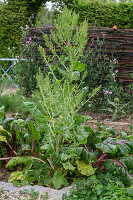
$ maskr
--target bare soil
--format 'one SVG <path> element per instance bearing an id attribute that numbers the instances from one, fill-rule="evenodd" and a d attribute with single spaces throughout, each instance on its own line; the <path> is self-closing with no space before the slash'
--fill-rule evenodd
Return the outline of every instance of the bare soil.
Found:
<path id="1" fill-rule="evenodd" d="M 85 123 L 93 128 L 96 128 L 97 127 L 97 123 L 99 122 L 105 125 L 106 126 L 113 126 L 115 130 L 120 131 L 124 131 L 129 132 L 131 130 L 131 126 L 133 126 L 133 114 L 129 115 L 119 115 L 117 119 L 115 119 L 117 120 L 112 122 L 111 119 L 111 114 L 105 113 L 88 112 L 86 111 L 87 112 L 82 112 L 82 114 L 92 117 L 92 120 L 89 120 L 89 121 Z"/>
<path id="2" fill-rule="evenodd" d="M 12 87 L 5 87 L 3 90 L 1 95 L 3 95 L 1 96 L 7 95 L 11 93 L 16 93 L 17 89 L 18 90 L 15 86 L 10 86 Z"/>
<path id="3" fill-rule="evenodd" d="M 8 180 L 10 176 L 10 174 L 14 171 L 11 172 L 5 168 L 0 168 L 0 172 L 2 180 L 2 181 L 7 182 L 8 182 Z M 1 180 L 0 179 L 0 181 L 1 181 Z"/>

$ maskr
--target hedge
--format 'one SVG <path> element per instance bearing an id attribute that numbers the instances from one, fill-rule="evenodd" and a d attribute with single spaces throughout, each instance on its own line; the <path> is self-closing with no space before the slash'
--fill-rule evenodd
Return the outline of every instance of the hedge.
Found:
<path id="1" fill-rule="evenodd" d="M 12 3 L 8 5 L 8 4 L 5 5 L 3 9 L 0 10 L 0 57 L 11 57 L 11 52 L 9 51 L 9 47 L 14 49 L 15 54 L 19 53 L 19 49 L 20 39 L 22 36 L 22 31 L 21 26 L 25 26 L 27 22 L 28 16 L 25 3 L 19 2 L 16 4 Z"/>
<path id="2" fill-rule="evenodd" d="M 105 3 L 98 1 L 85 1 L 81 0 L 79 1 L 75 1 L 75 4 L 74 2 L 69 4 L 69 8 L 73 9 L 77 13 L 79 13 L 80 18 L 80 21 L 84 21 L 82 20 L 87 19 L 89 26 L 94 26 L 95 22 L 97 27 L 105 27 L 112 28 L 115 24 L 120 29 L 132 29 L 133 27 L 133 3 L 120 2 L 118 3 L 110 3 L 112 2 Z"/>

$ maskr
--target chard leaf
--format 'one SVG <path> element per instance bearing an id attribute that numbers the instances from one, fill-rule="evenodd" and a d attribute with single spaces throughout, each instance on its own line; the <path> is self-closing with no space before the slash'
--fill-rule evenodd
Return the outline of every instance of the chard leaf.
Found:
<path id="1" fill-rule="evenodd" d="M 25 166 L 24 170 L 25 169 L 30 169 L 33 163 L 33 157 L 24 156 L 20 156 L 18 157 L 14 157 L 10 160 L 9 161 L 6 165 L 6 168 L 10 169 L 11 171 L 13 168 L 14 167 L 21 164 L 21 165 L 24 164 Z"/>
<path id="2" fill-rule="evenodd" d="M 46 145 L 42 145 L 40 148 L 41 151 L 44 152 L 47 150 L 49 151 L 51 147 L 51 145 L 49 144 L 44 144 Z"/>
<path id="3" fill-rule="evenodd" d="M 131 156 L 127 156 L 129 157 L 124 157 L 121 159 L 120 160 L 121 163 L 126 166 L 128 170 L 132 170 L 131 169 L 133 170 L 133 157 Z"/>
<path id="4" fill-rule="evenodd" d="M 37 107 L 35 103 L 31 102 L 24 102 L 24 103 L 28 108 L 36 122 L 41 130 L 45 132 L 48 131 L 47 121 L 45 117 L 44 116 Z"/>
<path id="5" fill-rule="evenodd" d="M 29 126 L 28 126 L 31 132 L 31 136 L 33 137 L 33 140 L 39 140 L 40 138 L 40 131 L 37 130 L 35 126 L 33 121 L 31 119 L 29 122 Z"/>
<path id="6" fill-rule="evenodd" d="M 5 136 L 1 136 L 0 134 L 0 142 L 7 142 L 6 137 Z"/>
<path id="7" fill-rule="evenodd" d="M 83 148 L 84 147 L 78 147 L 76 151 L 77 158 L 79 158 L 82 152 Z"/>
<path id="8" fill-rule="evenodd" d="M 121 154 L 126 155 L 130 153 L 130 154 L 133 153 L 133 143 L 126 140 L 121 140 L 113 138 L 109 138 L 105 140 L 101 143 L 96 144 L 96 147 L 102 150 L 104 154 L 105 153 L 116 153 L 118 149 L 120 150 Z"/>
<path id="9" fill-rule="evenodd" d="M 2 128 L 4 127 L 0 126 L 0 136 L 3 137 L 4 140 L 4 137 L 9 138 L 10 137 L 11 138 L 12 137 L 10 133 L 4 129 Z"/>
<path id="10" fill-rule="evenodd" d="M 88 164 L 87 164 L 83 161 L 76 161 L 77 166 L 78 170 L 82 173 L 81 174 L 88 176 L 89 176 L 95 173 L 95 172 L 92 166 Z"/>
<path id="11" fill-rule="evenodd" d="M 87 139 L 89 135 L 89 132 L 85 131 L 85 129 L 83 128 L 81 129 L 80 129 L 77 135 L 77 139 L 80 145 L 81 144 L 86 144 L 87 143 Z"/>
<path id="12" fill-rule="evenodd" d="M 62 161 L 66 161 L 70 159 L 72 156 L 72 155 L 62 153 L 61 155 L 61 159 Z"/>
<path id="13" fill-rule="evenodd" d="M 26 179 L 26 176 L 22 174 L 24 173 L 21 171 L 17 171 L 12 173 L 11 174 L 8 180 L 9 183 L 13 183 L 15 181 L 22 181 Z"/>
<path id="14" fill-rule="evenodd" d="M 53 184 L 55 188 L 56 189 L 62 188 L 60 187 L 62 186 L 68 186 L 68 184 L 67 180 L 64 176 L 64 174 L 62 174 L 62 172 L 58 169 L 54 174 L 54 175 L 52 179 Z"/>
<path id="15" fill-rule="evenodd" d="M 69 170 L 74 171 L 75 167 L 68 161 L 64 163 L 62 163 L 62 164 L 65 170 Z"/>

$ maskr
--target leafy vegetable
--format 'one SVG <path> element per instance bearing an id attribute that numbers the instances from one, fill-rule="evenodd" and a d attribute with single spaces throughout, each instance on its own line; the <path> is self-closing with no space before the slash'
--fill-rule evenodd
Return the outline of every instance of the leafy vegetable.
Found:
<path id="1" fill-rule="evenodd" d="M 64 174 L 61 174 L 63 173 L 59 170 L 57 170 L 54 174 L 52 181 L 54 185 L 55 188 L 58 189 L 62 186 L 68 186 L 68 184 L 67 180 L 64 176 Z"/>
<path id="2" fill-rule="evenodd" d="M 88 176 L 89 176 L 95 173 L 95 172 L 92 166 L 88 164 L 87 164 L 83 161 L 76 161 L 77 166 L 78 170 L 82 173 L 81 174 Z"/>

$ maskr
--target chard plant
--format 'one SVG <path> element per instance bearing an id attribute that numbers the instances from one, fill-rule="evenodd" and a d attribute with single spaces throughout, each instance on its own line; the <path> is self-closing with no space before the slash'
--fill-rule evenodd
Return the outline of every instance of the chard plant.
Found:
<path id="1" fill-rule="evenodd" d="M 133 183 L 133 179 L 132 175 L 133 167 L 132 162 L 133 164 L 133 158 L 132 154 L 133 152 L 133 148 L 132 133 L 129 135 L 125 135 L 127 134 L 122 135 L 123 133 L 119 134 L 116 130 L 115 132 L 112 128 L 107 127 L 107 128 L 102 125 L 100 125 L 97 130 L 92 130 L 90 127 L 90 133 L 88 137 L 86 145 L 84 145 L 84 149 L 82 152 L 82 159 L 87 163 L 91 164 L 94 168 L 98 168 L 101 172 L 108 172 L 114 176 L 118 177 L 122 183 L 126 186 L 131 186 Z"/>
<path id="2" fill-rule="evenodd" d="M 89 133 L 84 127 L 83 124 L 87 119 L 86 117 L 77 114 L 80 108 L 94 96 L 98 91 L 100 87 L 94 89 L 92 93 L 90 94 L 87 87 L 81 88 L 81 84 L 84 79 L 86 74 L 85 67 L 82 63 L 78 62 L 79 57 L 82 55 L 87 39 L 87 25 L 86 21 L 81 24 L 79 30 L 78 21 L 78 15 L 74 13 L 66 8 L 64 8 L 63 13 L 59 15 L 59 16 L 55 24 L 56 30 L 51 32 L 51 36 L 50 40 L 46 35 L 44 35 L 45 43 L 53 54 L 55 56 L 59 59 L 62 66 L 59 70 L 62 74 L 62 78 L 58 79 L 55 73 L 55 69 L 51 63 L 51 57 L 47 56 L 44 49 L 40 46 L 39 49 L 50 71 L 46 77 L 43 77 L 43 74 L 39 73 L 37 80 L 38 86 L 40 93 L 39 98 L 42 108 L 40 111 L 36 105 L 36 104 L 29 102 L 25 102 L 25 104 L 28 108 L 42 133 L 43 137 L 41 144 L 40 151 L 43 155 L 49 164 L 50 168 L 50 176 L 52 176 L 52 183 L 54 187 L 58 189 L 62 186 L 68 186 L 67 176 L 77 173 L 74 171 L 78 170 L 82 175 L 90 175 L 95 172 L 91 166 L 80 161 L 80 156 L 83 149 L 83 145 L 86 144 Z M 57 44 L 65 54 L 68 61 L 69 59 L 69 66 L 65 66 L 65 59 L 60 58 L 54 47 L 53 42 Z M 83 97 L 88 93 L 88 97 L 87 100 Z M 78 79 L 74 78 L 78 76 Z"/>
<path id="3" fill-rule="evenodd" d="M 5 167 L 12 169 L 18 165 L 26 165 L 22 172 L 20 171 L 12 173 L 9 180 L 11 182 L 18 182 L 23 184 L 29 182 L 35 181 L 34 177 L 37 175 L 37 161 L 42 162 L 40 174 L 43 176 L 43 184 L 53 185 L 57 190 L 62 186 L 67 186 L 68 182 L 67 177 L 72 180 L 72 176 L 77 173 L 77 176 L 89 176 L 95 173 L 92 166 L 83 162 L 80 158 L 81 153 L 83 149 L 83 145 L 87 143 L 87 139 L 90 133 L 82 124 L 89 118 L 77 114 L 80 108 L 94 96 L 98 92 L 100 87 L 94 89 L 92 93 L 89 92 L 87 87 L 81 88 L 81 85 L 86 75 L 85 68 L 86 66 L 76 60 L 82 55 L 87 36 L 87 22 L 82 23 L 79 30 L 77 22 L 78 16 L 65 8 L 63 12 L 59 17 L 55 25 L 57 28 L 56 33 L 52 32 L 53 42 L 55 42 L 66 52 L 70 65 L 66 66 L 64 61 L 60 60 L 63 66 L 62 72 L 63 71 L 61 79 L 57 79 L 54 68 L 51 64 L 50 59 L 46 54 L 43 48 L 39 47 L 41 53 L 50 70 L 50 71 L 45 78 L 41 72 L 37 76 L 37 83 L 39 90 L 38 98 L 41 105 L 41 110 L 34 102 L 23 102 L 28 108 L 32 115 L 35 121 L 34 123 L 30 119 L 26 128 L 24 120 L 15 121 L 15 138 L 17 138 L 22 147 L 20 151 L 18 151 L 16 158 L 12 158 Z M 58 56 L 55 51 L 52 40 L 44 36 L 46 43 L 50 45 L 50 51 L 56 54 L 53 56 Z M 73 41 L 76 43 L 69 45 L 67 51 L 66 48 L 65 43 L 69 43 Z M 88 92 L 88 97 L 86 100 L 84 97 Z M 62 26 L 65 29 L 60 30 Z M 41 182 L 37 176 L 38 182 Z M 28 161 L 29 165 L 26 164 Z"/>
<path id="4" fill-rule="evenodd" d="M 87 87 L 81 88 L 81 85 L 86 75 L 85 69 L 85 65 L 79 62 L 78 60 L 82 55 L 87 39 L 87 25 L 86 21 L 81 24 L 79 29 L 78 22 L 78 15 L 74 13 L 66 8 L 65 7 L 63 13 L 58 18 L 55 25 L 56 31 L 51 31 L 51 39 L 44 35 L 45 42 L 55 58 L 56 55 L 58 59 L 60 59 L 58 53 L 55 49 L 53 42 L 57 44 L 64 53 L 64 56 L 60 61 L 62 68 L 58 68 L 58 69 L 62 76 L 57 78 L 54 67 L 51 62 L 51 57 L 47 56 L 43 48 L 39 46 L 39 49 L 49 69 L 49 74 L 45 77 L 40 72 L 37 77 L 37 83 L 39 90 L 38 98 L 41 105 L 41 109 L 34 102 L 23 102 L 28 108 L 34 118 L 34 122 L 31 120 L 25 121 L 21 119 L 19 120 L 11 119 L 6 121 L 6 126 L 4 126 L 4 133 L 9 130 L 10 136 L 8 142 L 10 145 L 11 152 L 8 158 L 1 158 L 1 160 L 6 159 L 4 160 L 10 159 L 6 167 L 12 169 L 17 166 L 26 165 L 22 171 L 13 172 L 8 180 L 14 183 L 25 184 L 37 181 L 45 185 L 53 185 L 57 190 L 62 186 L 68 186 L 67 176 L 71 178 L 77 171 L 81 176 L 86 175 L 88 176 L 94 173 L 93 167 L 80 161 L 80 156 L 83 149 L 83 145 L 86 144 L 89 133 L 87 129 L 85 130 L 83 123 L 89 118 L 77 114 L 80 108 L 92 97 L 97 93 L 100 87 L 94 89 L 92 93 L 89 92 Z M 66 65 L 65 59 L 69 60 L 69 65 Z M 5 143 L 7 144 L 7 138 L 3 137 Z M 88 92 L 88 98 L 83 98 Z M 42 164 L 38 166 L 41 161 Z"/>

